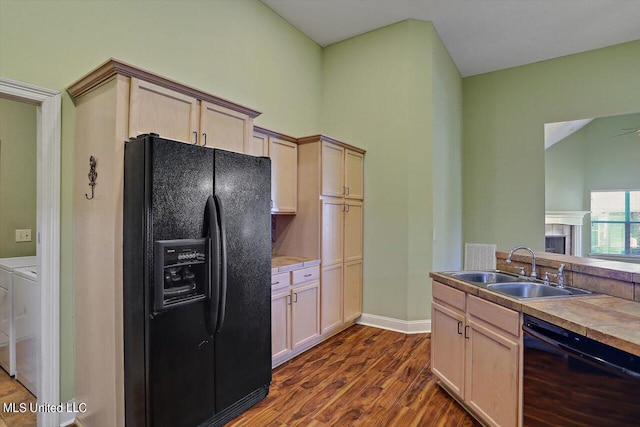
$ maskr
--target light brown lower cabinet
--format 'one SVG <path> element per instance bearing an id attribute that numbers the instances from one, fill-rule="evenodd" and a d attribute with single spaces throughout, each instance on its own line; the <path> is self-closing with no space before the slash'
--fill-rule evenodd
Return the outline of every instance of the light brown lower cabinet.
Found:
<path id="1" fill-rule="evenodd" d="M 322 328 L 322 334 L 326 334 L 330 333 L 334 330 L 338 329 L 344 324 L 343 311 L 343 268 L 344 264 L 340 263 L 332 266 L 322 268 L 322 294 L 321 298 Z"/>
<path id="2" fill-rule="evenodd" d="M 432 371 L 447 390 L 486 424 L 492 426 L 521 426 L 520 403 L 520 364 L 521 338 L 520 329 L 521 321 L 519 313 L 440 283 L 433 281 L 432 324 Z"/>
<path id="3" fill-rule="evenodd" d="M 350 262 L 344 264 L 344 290 L 343 313 L 345 322 L 353 321 L 359 317 L 362 313 L 362 260 Z"/>
<path id="4" fill-rule="evenodd" d="M 272 276 L 272 365 L 275 366 L 290 358 L 316 343 L 320 337 L 320 297 L 319 268 L 318 266 Z"/>

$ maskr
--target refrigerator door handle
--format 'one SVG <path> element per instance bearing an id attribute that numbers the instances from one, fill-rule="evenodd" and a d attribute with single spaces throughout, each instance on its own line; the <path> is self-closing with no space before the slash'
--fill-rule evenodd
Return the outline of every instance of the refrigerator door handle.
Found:
<path id="1" fill-rule="evenodd" d="M 220 331 L 224 324 L 226 308 L 227 284 L 227 256 L 226 233 L 224 214 L 221 199 L 216 195 L 214 195 L 215 204 L 218 218 L 218 222 L 220 233 L 220 251 L 221 255 L 220 266 L 220 282 L 219 305 L 217 324 L 216 331 Z"/>
<path id="2" fill-rule="evenodd" d="M 207 229 L 206 235 L 209 239 L 209 252 L 210 256 L 208 284 L 209 288 L 208 293 L 209 300 L 207 305 L 206 320 L 207 331 L 210 335 L 214 334 L 217 328 L 219 309 L 219 283 L 217 271 L 218 269 L 218 243 L 217 220 L 217 211 L 215 202 L 213 196 L 209 196 L 206 205 L 206 215 L 207 217 L 205 222 Z"/>

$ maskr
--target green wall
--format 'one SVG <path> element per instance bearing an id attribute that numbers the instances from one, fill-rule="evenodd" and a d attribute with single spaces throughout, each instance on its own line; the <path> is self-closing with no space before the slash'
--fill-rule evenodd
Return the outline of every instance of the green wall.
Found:
<path id="1" fill-rule="evenodd" d="M 458 209 L 461 203 L 460 170 L 461 78 L 431 23 L 408 20 L 327 47 L 324 52 L 323 75 L 323 132 L 367 150 L 365 165 L 364 262 L 364 312 L 404 320 L 422 320 L 430 318 L 430 290 L 428 274 L 435 265 L 459 267 L 461 228 Z M 433 229 L 442 226 L 435 233 L 442 233 L 434 242 Z M 442 162 L 450 162 L 450 169 Z M 444 203 L 435 207 L 435 201 Z"/>
<path id="2" fill-rule="evenodd" d="M 544 250 L 545 173 L 544 168 L 544 123 L 611 115 L 640 111 L 640 40 L 610 47 L 463 79 L 463 120 L 463 238 L 465 242 L 497 243 L 499 250 L 507 250 L 516 245 L 526 245 L 538 250 Z"/>
<path id="3" fill-rule="evenodd" d="M 560 141 L 545 151 L 545 188 L 547 210 L 573 210 L 590 211 L 590 192 L 597 190 L 617 190 L 640 189 L 640 140 L 635 132 L 619 135 L 626 129 L 637 129 L 640 125 L 640 113 L 597 118 L 581 129 Z M 582 252 L 586 255 L 590 253 L 590 219 L 588 215 L 584 219 Z"/>
<path id="4" fill-rule="evenodd" d="M 5 99 L 0 99 L 0 258 L 23 256 L 31 256 L 36 254 L 36 239 L 37 163 L 37 139 L 36 106 Z M 15 229 L 32 229 L 32 242 L 15 242 Z"/>
<path id="5" fill-rule="evenodd" d="M 585 210 L 583 197 L 584 191 L 585 157 L 585 147 L 581 137 L 583 128 L 545 150 L 545 203 L 546 211 L 576 211 Z"/>
<path id="6" fill-rule="evenodd" d="M 75 107 L 63 89 L 111 56 L 159 74 L 262 111 L 255 124 L 296 136 L 320 133 L 322 48 L 257 0 L 178 1 L 24 1 L 0 0 L 0 76 L 63 91 L 62 120 L 61 247 L 61 398 L 64 402 L 74 396 L 73 314 L 74 310 L 72 274 L 73 253 L 72 246 L 72 204 Z"/>

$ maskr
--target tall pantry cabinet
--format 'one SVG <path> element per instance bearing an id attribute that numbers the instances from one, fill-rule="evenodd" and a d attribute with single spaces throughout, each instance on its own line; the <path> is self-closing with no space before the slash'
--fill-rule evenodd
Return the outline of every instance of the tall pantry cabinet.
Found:
<path id="1" fill-rule="evenodd" d="M 67 88 L 76 106 L 74 215 L 75 343 L 75 399 L 87 404 L 87 412 L 77 415 L 76 423 L 89 426 L 124 426 L 124 385 L 125 375 L 123 339 L 123 283 L 122 279 L 124 150 L 124 140 L 142 133 L 157 133 L 166 138 L 242 152 L 249 150 L 256 111 L 119 61 L 112 58 Z M 97 175 L 94 191 L 89 187 L 90 158 L 95 160 L 94 168 Z"/>
<path id="2" fill-rule="evenodd" d="M 279 233 L 281 237 L 276 250 L 280 253 L 294 253 L 302 256 L 321 259 L 321 333 L 325 335 L 334 333 L 353 323 L 362 313 L 362 269 L 363 227 L 363 174 L 364 150 L 349 145 L 324 135 L 316 135 L 298 139 L 298 209 L 296 217 L 288 226 L 287 233 Z"/>

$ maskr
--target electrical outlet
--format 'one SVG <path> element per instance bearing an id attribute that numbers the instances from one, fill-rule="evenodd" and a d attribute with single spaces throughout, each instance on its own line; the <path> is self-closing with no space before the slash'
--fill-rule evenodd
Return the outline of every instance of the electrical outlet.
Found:
<path id="1" fill-rule="evenodd" d="M 32 240 L 31 233 L 32 229 L 16 229 L 15 232 L 15 241 L 18 242 L 29 242 Z"/>

